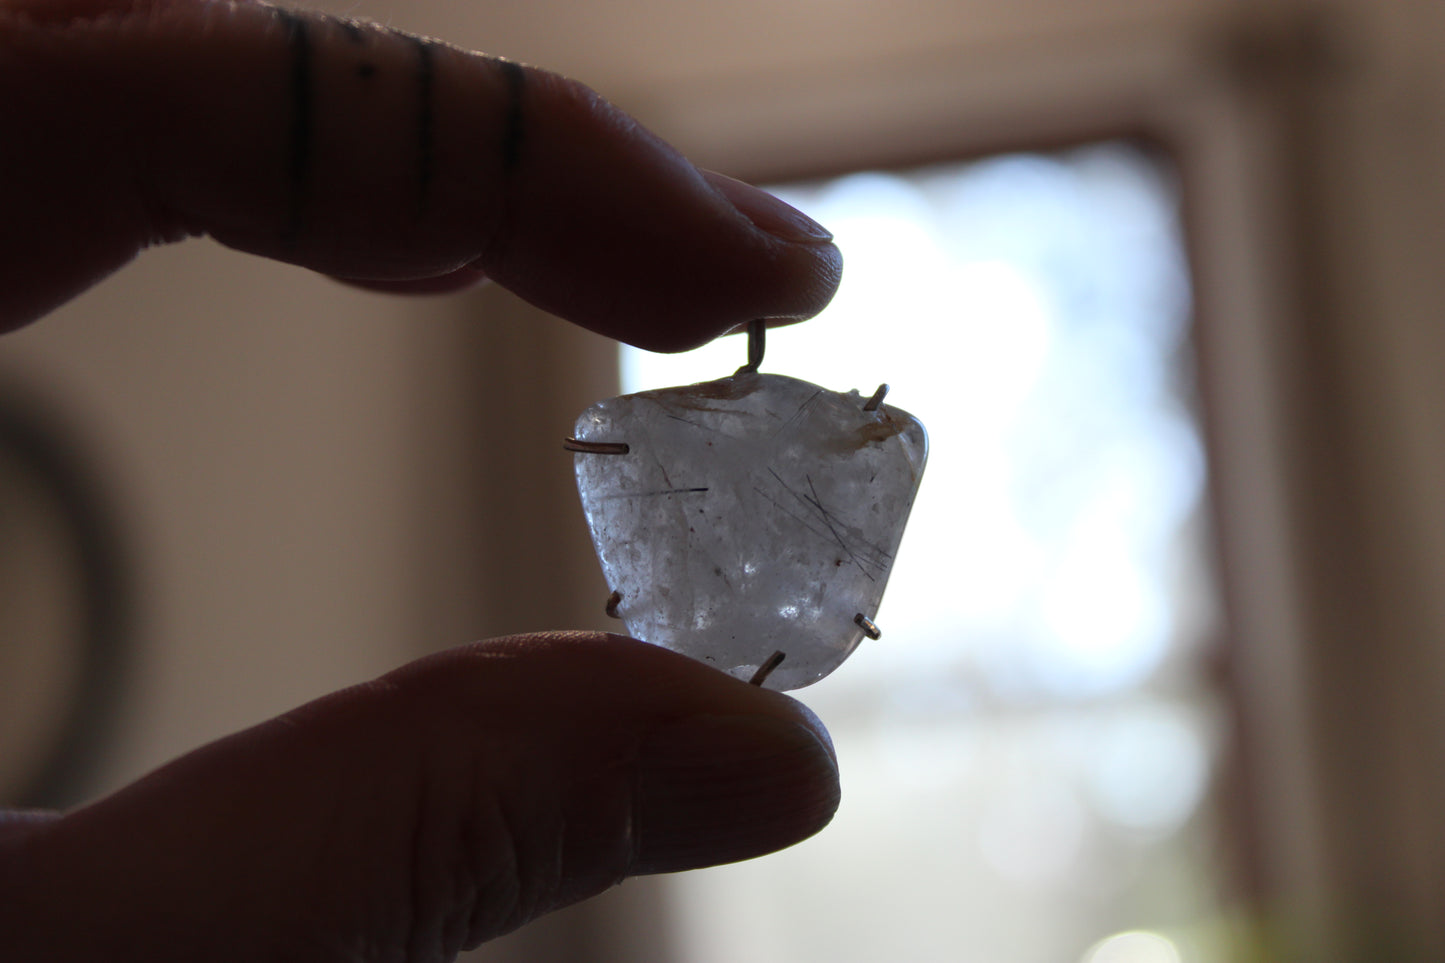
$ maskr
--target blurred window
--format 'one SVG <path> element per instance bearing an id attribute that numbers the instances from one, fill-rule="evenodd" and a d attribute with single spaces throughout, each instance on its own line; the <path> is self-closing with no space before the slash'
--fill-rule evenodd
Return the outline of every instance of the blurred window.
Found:
<path id="1" fill-rule="evenodd" d="M 671 885 L 685 963 L 873 963 L 884 960 L 1026 963 L 1192 963 L 1223 958 L 1211 942 L 1219 906 L 1216 832 L 1207 803 L 1224 716 L 1204 674 L 1217 611 L 1203 534 L 1205 459 L 1191 398 L 1189 282 L 1170 168 L 1128 145 L 1107 142 L 1053 155 L 1013 155 L 901 172 L 869 172 L 773 190 L 835 231 L 848 266 L 837 300 L 819 320 L 769 334 L 765 368 L 842 390 L 892 384 L 888 402 L 920 416 L 931 434 L 930 464 L 877 621 L 885 634 L 824 681 L 799 693 L 834 733 L 844 782 L 843 807 L 827 832 L 776 857 L 678 877 Z M 744 361 L 743 339 L 729 338 L 683 357 L 624 351 L 623 380 L 628 391 L 723 377 Z"/>

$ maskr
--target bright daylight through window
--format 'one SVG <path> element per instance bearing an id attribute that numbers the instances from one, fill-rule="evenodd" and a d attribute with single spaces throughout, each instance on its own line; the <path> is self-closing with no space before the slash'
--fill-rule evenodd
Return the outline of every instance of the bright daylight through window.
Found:
<path id="1" fill-rule="evenodd" d="M 1225 719 L 1204 673 L 1218 627 L 1204 535 L 1204 455 L 1192 405 L 1188 347 L 1190 291 L 1170 170 L 1127 145 L 1104 143 L 1056 155 L 1017 155 L 898 173 L 866 173 L 775 190 L 834 231 L 846 260 L 845 281 L 833 306 L 813 323 L 770 332 L 764 368 L 838 390 L 892 385 L 888 401 L 920 417 L 931 434 L 930 464 L 877 621 L 883 633 L 828 679 L 795 693 L 816 710 L 835 735 L 844 785 L 843 807 L 828 831 L 788 852 L 751 863 L 684 875 L 672 884 L 683 957 L 689 963 L 998 961 L 1002 963 L 1202 963 L 1222 959 L 1212 943 L 1220 900 L 1217 832 L 1207 800 Z M 745 342 L 729 338 L 683 357 L 624 353 L 624 387 L 630 391 L 722 377 L 744 362 Z"/>

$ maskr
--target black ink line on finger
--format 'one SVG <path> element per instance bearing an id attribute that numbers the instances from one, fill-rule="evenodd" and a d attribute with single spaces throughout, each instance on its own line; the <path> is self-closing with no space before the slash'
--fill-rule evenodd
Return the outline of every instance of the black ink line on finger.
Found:
<path id="1" fill-rule="evenodd" d="M 366 42 L 368 25 L 351 17 L 329 16 L 322 16 L 321 21 L 333 25 L 345 34 L 348 40 L 355 46 L 364 46 Z M 363 80 L 369 80 L 376 74 L 377 70 L 375 63 L 363 61 L 356 66 L 356 75 Z"/>
<path id="2" fill-rule="evenodd" d="M 312 65 L 312 51 L 309 24 L 305 19 L 290 11 L 279 9 L 275 13 L 285 27 L 291 56 L 290 75 L 291 109 L 288 156 L 288 176 L 290 192 L 287 217 L 282 233 L 282 240 L 294 241 L 299 234 L 310 185 L 310 170 L 312 162 L 312 140 L 314 116 Z"/>
<path id="3" fill-rule="evenodd" d="M 526 79 L 526 70 L 521 64 L 507 60 L 500 60 L 499 64 L 508 85 L 508 104 L 501 144 L 502 166 L 504 174 L 510 174 L 517 165 L 524 133 L 524 115 L 522 101 Z"/>
<path id="4" fill-rule="evenodd" d="M 435 147 L 434 87 L 434 49 L 431 42 L 422 38 L 413 38 L 417 53 L 417 87 L 418 95 L 417 118 L 417 147 L 418 215 L 424 215 L 427 209 L 434 172 Z"/>

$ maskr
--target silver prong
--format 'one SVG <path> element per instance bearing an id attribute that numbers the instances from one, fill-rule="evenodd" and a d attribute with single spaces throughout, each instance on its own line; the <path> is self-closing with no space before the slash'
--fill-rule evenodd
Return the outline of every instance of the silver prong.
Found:
<path id="1" fill-rule="evenodd" d="M 569 451 L 581 453 L 604 454 L 629 454 L 630 446 L 626 443 L 612 443 L 583 441 L 570 437 L 564 440 L 563 448 Z"/>
<path id="2" fill-rule="evenodd" d="M 856 614 L 853 621 L 857 625 L 862 629 L 865 636 L 872 640 L 878 640 L 881 636 L 881 631 L 877 625 L 860 612 Z"/>
<path id="3" fill-rule="evenodd" d="M 750 685 L 761 686 L 767 678 L 785 659 L 785 654 L 781 651 L 775 651 L 755 672 L 749 681 Z"/>
<path id="4" fill-rule="evenodd" d="M 621 591 L 613 591 L 607 600 L 605 606 L 605 612 L 607 616 L 616 619 L 620 619 L 618 608 L 623 597 Z"/>
<path id="5" fill-rule="evenodd" d="M 889 391 L 891 387 L 885 383 L 880 385 L 876 391 L 865 404 L 863 408 L 864 411 L 876 411 Z"/>
<path id="6" fill-rule="evenodd" d="M 747 363 L 734 374 L 754 373 L 758 372 L 764 356 L 766 339 L 766 322 L 762 319 L 756 319 L 749 322 L 747 332 Z"/>

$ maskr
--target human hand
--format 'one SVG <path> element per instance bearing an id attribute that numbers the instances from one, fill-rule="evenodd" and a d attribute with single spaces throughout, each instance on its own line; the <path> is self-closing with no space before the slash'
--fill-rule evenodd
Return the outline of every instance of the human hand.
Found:
<path id="1" fill-rule="evenodd" d="M 757 856 L 803 839 L 827 824 L 838 802 L 837 770 L 823 727 L 800 704 L 653 645 L 613 636 L 577 634 L 506 638 L 446 651 L 193 752 L 107 798 L 66 815 L 18 814 L 0 822 L 0 958 L 20 961 L 437 961 L 636 875 L 682 870 Z"/>
<path id="2" fill-rule="evenodd" d="M 554 75 L 365 24 L 293 13 L 244 0 L 0 0 L 0 309 L 0 332 L 33 320 L 121 266 L 146 247 L 204 233 L 232 247 L 394 290 L 447 290 L 489 277 L 540 307 L 608 336 L 654 350 L 684 350 L 755 318 L 798 320 L 821 311 L 836 289 L 842 262 L 826 231 L 785 204 L 737 181 L 702 171 L 584 86 Z"/>
<path id="3" fill-rule="evenodd" d="M 756 317 L 799 319 L 822 309 L 838 282 L 840 257 L 818 230 L 752 189 L 703 173 L 577 84 L 365 25 L 289 15 L 261 5 L 172 0 L 0 0 L 0 330 L 25 324 L 120 266 L 147 245 L 207 232 L 228 245 L 391 290 L 447 290 L 488 276 L 544 307 L 602 333 L 652 349 L 682 350 Z M 113 795 L 73 812 L 0 815 L 0 960 L 438 960 L 632 876 L 749 858 L 796 842 L 826 825 L 839 799 L 835 761 L 823 727 L 799 704 L 650 645 L 601 634 L 500 639 L 439 654 L 197 751 Z"/>

